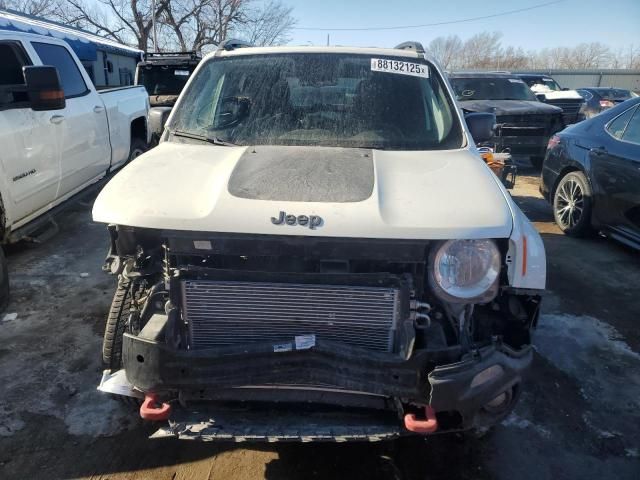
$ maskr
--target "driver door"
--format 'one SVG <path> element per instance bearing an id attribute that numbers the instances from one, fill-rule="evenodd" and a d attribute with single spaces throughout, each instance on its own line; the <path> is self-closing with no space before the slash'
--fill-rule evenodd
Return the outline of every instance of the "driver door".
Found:
<path id="1" fill-rule="evenodd" d="M 1 191 L 5 212 L 11 225 L 20 226 L 20 221 L 28 221 L 28 217 L 47 206 L 56 198 L 60 177 L 60 142 L 57 127 L 54 123 L 57 111 L 32 111 L 27 96 L 22 67 L 32 64 L 21 42 L 15 41 L 0 41 L 0 144 L 2 148 L 0 159 L 4 173 L 3 186 Z"/>

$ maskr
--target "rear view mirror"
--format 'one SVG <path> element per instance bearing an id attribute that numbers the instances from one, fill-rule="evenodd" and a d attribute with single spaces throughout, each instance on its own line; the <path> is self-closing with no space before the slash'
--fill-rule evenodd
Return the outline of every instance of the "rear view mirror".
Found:
<path id="1" fill-rule="evenodd" d="M 66 104 L 64 92 L 61 86 L 59 76 L 56 68 L 52 66 L 25 66 L 23 71 L 27 92 L 32 110 L 37 111 L 59 110 L 65 108 Z"/>
<path id="2" fill-rule="evenodd" d="M 473 139 L 476 144 L 489 141 L 493 138 L 496 124 L 496 116 L 492 113 L 480 112 L 482 113 L 469 113 L 464 116 L 470 133 Z"/>
<path id="3" fill-rule="evenodd" d="M 250 111 L 251 104 L 251 100 L 245 97 L 229 96 L 221 99 L 215 118 L 213 129 L 224 129 L 234 127 L 247 117 Z"/>

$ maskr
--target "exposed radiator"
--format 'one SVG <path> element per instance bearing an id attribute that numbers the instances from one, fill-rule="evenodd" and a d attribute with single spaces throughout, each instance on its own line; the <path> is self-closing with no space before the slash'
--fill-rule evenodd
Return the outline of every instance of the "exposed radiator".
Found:
<path id="1" fill-rule="evenodd" d="M 400 314 L 400 290 L 394 288 L 353 286 L 241 282 L 194 280 L 186 280 L 182 282 L 184 316 L 189 325 L 190 337 L 190 348 L 194 349 L 270 341 L 275 343 L 293 341 L 294 336 L 314 334 L 317 339 L 331 340 L 379 351 L 393 351 L 395 326 Z"/>

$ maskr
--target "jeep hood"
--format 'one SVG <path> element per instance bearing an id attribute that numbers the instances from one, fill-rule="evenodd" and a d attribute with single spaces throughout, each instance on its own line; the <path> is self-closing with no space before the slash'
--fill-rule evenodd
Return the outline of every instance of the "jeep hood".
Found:
<path id="1" fill-rule="evenodd" d="M 95 201 L 92 218 L 98 222 L 156 229 L 208 232 L 336 237 L 418 239 L 477 238 L 507 238 L 511 234 L 513 218 L 508 195 L 497 179 L 479 157 L 468 149 L 449 151 L 399 151 L 313 147 L 234 147 L 166 142 L 132 161 L 106 185 Z M 320 226 L 276 224 L 281 211 L 288 215 L 322 217 Z"/>
<path id="2" fill-rule="evenodd" d="M 495 113 L 496 116 L 507 115 L 536 114 L 561 114 L 562 110 L 559 108 L 539 101 L 515 100 L 469 100 L 458 102 L 461 108 L 473 112 L 482 112 Z"/>

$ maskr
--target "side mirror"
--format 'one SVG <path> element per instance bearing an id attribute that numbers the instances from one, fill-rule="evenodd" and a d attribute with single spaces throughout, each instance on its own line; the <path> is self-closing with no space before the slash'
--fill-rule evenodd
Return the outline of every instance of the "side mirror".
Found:
<path id="1" fill-rule="evenodd" d="M 27 92 L 32 110 L 37 111 L 59 110 L 65 108 L 66 104 L 64 92 L 61 86 L 57 69 L 52 66 L 24 66 L 23 71 Z"/>
<path id="2" fill-rule="evenodd" d="M 465 115 L 465 120 L 471 135 L 476 144 L 489 141 L 493 138 L 496 124 L 496 114 L 483 112 L 481 113 L 469 113 Z"/>
<path id="3" fill-rule="evenodd" d="M 537 93 L 535 94 L 537 98 L 540 102 L 546 102 L 546 95 L 543 93 Z"/>
<path id="4" fill-rule="evenodd" d="M 560 89 L 563 91 L 567 91 L 571 90 L 567 87 L 564 87 Z"/>

